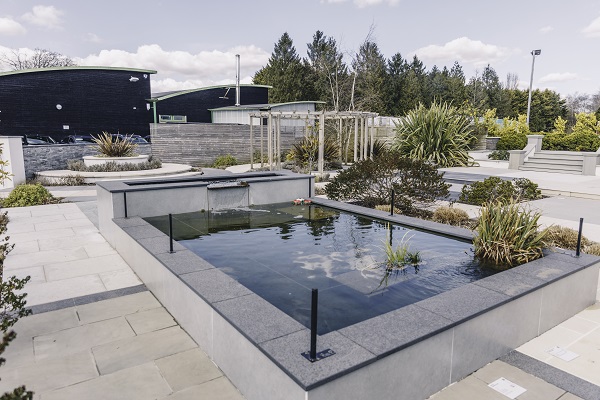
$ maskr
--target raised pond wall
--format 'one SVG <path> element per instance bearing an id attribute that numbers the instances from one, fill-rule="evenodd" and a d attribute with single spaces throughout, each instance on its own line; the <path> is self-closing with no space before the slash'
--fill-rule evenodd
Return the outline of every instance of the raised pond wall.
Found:
<path id="1" fill-rule="evenodd" d="M 161 185 L 158 181 L 149 185 L 133 186 L 116 182 L 98 183 L 98 207 L 101 232 L 123 257 L 151 291 L 248 400 L 335 400 L 403 398 L 408 400 L 426 398 L 569 318 L 595 302 L 597 286 L 599 258 L 590 256 L 575 257 L 571 254 L 549 253 L 543 258 L 342 329 L 319 336 L 317 350 L 332 349 L 337 354 L 312 364 L 300 354 L 309 348 L 309 330 L 189 250 L 175 242 L 174 253 L 169 253 L 169 238 L 160 231 L 144 221 L 141 217 L 199 210 L 208 206 L 208 183 L 172 182 Z M 289 200 L 307 191 L 307 177 L 279 176 L 267 177 L 247 176 L 249 201 L 259 204 Z M 338 208 L 374 218 L 404 223 L 427 230 L 435 229 L 438 224 L 418 220 L 337 202 Z M 443 233 L 468 238 L 471 232 L 460 228 L 441 226 Z M 336 207 L 336 202 L 314 199 L 315 203 Z M 126 197 L 128 216 L 123 215 Z"/>

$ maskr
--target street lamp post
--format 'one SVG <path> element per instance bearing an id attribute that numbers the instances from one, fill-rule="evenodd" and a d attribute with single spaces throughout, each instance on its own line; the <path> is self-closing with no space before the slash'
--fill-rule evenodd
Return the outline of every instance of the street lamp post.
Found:
<path id="1" fill-rule="evenodd" d="M 541 54 L 541 49 L 536 49 L 538 50 L 531 50 L 532 60 L 531 76 L 530 78 L 529 93 L 527 111 L 527 124 L 529 127 L 530 117 L 531 100 L 532 96 L 532 86 L 534 71 L 535 57 Z"/>

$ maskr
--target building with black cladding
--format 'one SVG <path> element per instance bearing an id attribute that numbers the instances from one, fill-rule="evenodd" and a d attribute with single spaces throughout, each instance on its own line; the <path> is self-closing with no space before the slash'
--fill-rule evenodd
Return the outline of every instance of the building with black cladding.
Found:
<path id="1" fill-rule="evenodd" d="M 0 72 L 0 135 L 39 136 L 51 136 L 57 140 L 72 135 L 87 135 L 98 134 L 104 131 L 112 133 L 149 135 L 149 123 L 153 122 L 153 114 L 150 100 L 151 96 L 150 78 L 156 71 L 130 68 L 75 66 Z"/>

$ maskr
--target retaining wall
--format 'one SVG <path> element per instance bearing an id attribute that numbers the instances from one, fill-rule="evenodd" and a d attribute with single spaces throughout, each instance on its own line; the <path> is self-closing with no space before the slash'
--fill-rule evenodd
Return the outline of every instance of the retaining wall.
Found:
<path id="1" fill-rule="evenodd" d="M 213 164 L 216 158 L 222 155 L 230 154 L 242 163 L 250 162 L 250 125 L 224 124 L 192 123 L 185 124 L 150 124 L 153 154 L 165 162 L 183 163 L 194 166 L 209 166 Z M 304 136 L 304 127 L 285 127 L 281 126 L 281 143 L 282 153 L 290 148 L 296 140 Z M 254 151 L 260 151 L 260 127 L 254 127 Z M 264 152 L 267 153 L 266 127 L 264 127 Z"/>
<path id="2" fill-rule="evenodd" d="M 84 156 L 96 155 L 95 144 L 54 144 L 47 145 L 23 146 L 23 153 L 25 168 L 25 173 L 28 178 L 32 178 L 36 172 L 51 170 L 63 170 L 67 168 L 67 161 L 75 159 L 83 159 Z M 152 148 L 150 144 L 143 144 L 137 146 L 137 153 L 152 155 Z"/>

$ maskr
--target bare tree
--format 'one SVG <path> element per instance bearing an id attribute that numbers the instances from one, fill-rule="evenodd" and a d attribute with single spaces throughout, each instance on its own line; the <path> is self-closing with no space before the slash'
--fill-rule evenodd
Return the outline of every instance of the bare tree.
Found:
<path id="1" fill-rule="evenodd" d="M 518 75 L 515 73 L 508 73 L 506 78 L 505 89 L 510 90 L 514 90 L 518 89 L 518 85 L 519 81 Z"/>
<path id="2" fill-rule="evenodd" d="M 0 63 L 6 65 L 9 69 L 14 70 L 55 67 L 74 66 L 76 65 L 72 59 L 62 54 L 45 49 L 36 48 L 32 54 L 22 53 L 17 50 L 12 50 L 0 55 Z"/>

